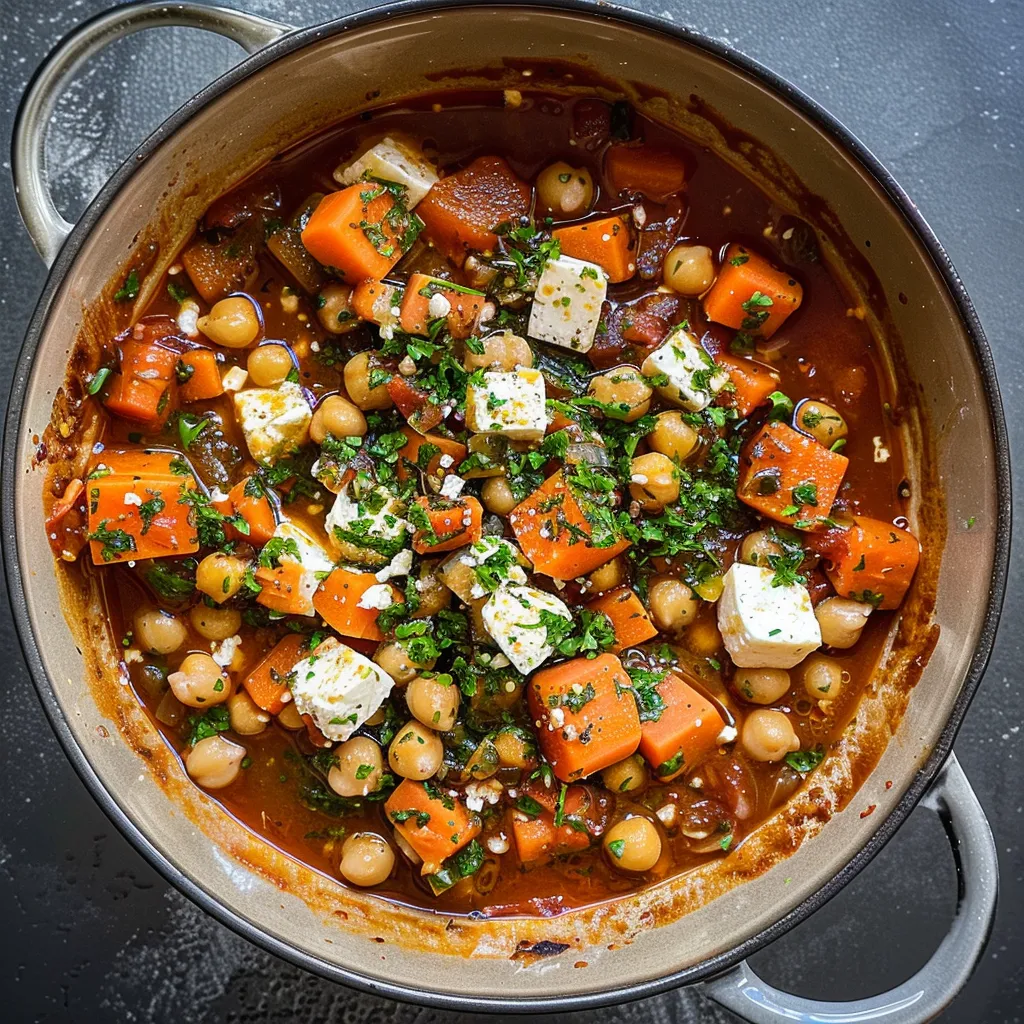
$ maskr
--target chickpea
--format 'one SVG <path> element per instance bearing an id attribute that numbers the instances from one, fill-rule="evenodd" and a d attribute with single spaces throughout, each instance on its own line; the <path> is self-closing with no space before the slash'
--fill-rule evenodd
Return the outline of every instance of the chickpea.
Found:
<path id="1" fill-rule="evenodd" d="M 339 867 L 341 874 L 352 884 L 365 887 L 378 885 L 387 879 L 394 867 L 395 855 L 389 844 L 380 836 L 375 833 L 359 832 L 347 838 L 342 847 L 342 856 Z"/>
<path id="2" fill-rule="evenodd" d="M 434 663 L 433 659 L 428 663 L 419 663 L 413 660 L 405 646 L 396 640 L 382 644 L 375 653 L 373 659 L 394 681 L 398 685 L 405 685 L 415 678 L 421 669 L 432 669 Z"/>
<path id="3" fill-rule="evenodd" d="M 686 628 L 684 640 L 687 649 L 697 656 L 707 658 L 711 657 L 721 650 L 722 640 L 717 624 L 713 616 L 699 619 Z"/>
<path id="4" fill-rule="evenodd" d="M 247 356 L 247 369 L 253 383 L 260 387 L 275 387 L 285 380 L 290 372 L 295 368 L 290 352 L 284 345 L 275 343 L 257 346 Z"/>
<path id="5" fill-rule="evenodd" d="M 258 735 L 264 731 L 269 723 L 271 715 L 257 706 L 247 692 L 243 689 L 233 694 L 227 700 L 231 729 L 240 736 Z"/>
<path id="6" fill-rule="evenodd" d="M 134 617 L 134 636 L 140 647 L 149 653 L 163 655 L 172 653 L 180 648 L 186 640 L 187 632 L 182 622 L 174 614 L 152 608 L 139 610 Z"/>
<path id="7" fill-rule="evenodd" d="M 814 610 L 821 632 L 823 644 L 837 649 L 847 649 L 854 646 L 859 639 L 872 609 L 869 604 L 841 597 L 829 597 L 819 603 Z"/>
<path id="8" fill-rule="evenodd" d="M 388 760 L 391 770 L 400 777 L 421 781 L 434 775 L 443 763 L 443 745 L 441 740 L 433 730 L 416 721 L 410 721 L 402 729 L 397 732 L 389 747 Z"/>
<path id="9" fill-rule="evenodd" d="M 508 482 L 504 476 L 495 476 L 485 480 L 481 488 L 481 499 L 488 511 L 499 516 L 507 516 L 519 503 L 516 499 Z"/>
<path id="10" fill-rule="evenodd" d="M 788 671 L 775 668 L 742 668 L 737 670 L 734 679 L 734 688 L 748 701 L 758 704 L 770 704 L 780 699 L 791 688 L 791 678 Z"/>
<path id="11" fill-rule="evenodd" d="M 210 608 L 203 603 L 196 605 L 190 610 L 189 617 L 192 627 L 205 639 L 219 641 L 226 639 L 236 634 L 241 626 L 241 614 L 238 610 L 229 608 Z"/>
<path id="12" fill-rule="evenodd" d="M 685 582 L 674 578 L 663 577 L 653 582 L 648 593 L 649 607 L 655 623 L 662 632 L 678 632 L 695 618 L 700 604 L 693 591 Z"/>
<path id="13" fill-rule="evenodd" d="M 371 366 L 370 360 L 377 353 L 361 352 L 354 356 L 346 363 L 343 373 L 345 389 L 351 401 L 360 409 L 364 411 L 389 409 L 393 404 L 386 382 L 371 388 L 369 383 Z"/>
<path id="14" fill-rule="evenodd" d="M 657 414 L 655 428 L 646 438 L 647 443 L 655 451 L 680 462 L 685 461 L 698 447 L 700 440 L 697 431 L 684 420 L 681 412 L 674 410 Z"/>
<path id="15" fill-rule="evenodd" d="M 363 437 L 367 431 L 367 423 L 363 412 L 348 400 L 338 395 L 331 395 L 318 404 L 313 414 L 310 425 L 310 437 L 316 444 L 322 444 L 329 433 L 337 438 L 354 437 Z"/>
<path id="16" fill-rule="evenodd" d="M 276 717 L 277 723 L 287 730 L 294 731 L 298 731 L 306 728 L 305 722 L 294 702 L 287 702 Z"/>
<path id="17" fill-rule="evenodd" d="M 633 754 L 604 769 L 601 773 L 602 780 L 606 788 L 615 793 L 624 793 L 636 791 L 644 788 L 648 781 L 648 773 L 645 761 L 638 754 Z"/>
<path id="18" fill-rule="evenodd" d="M 525 732 L 517 727 L 509 727 L 495 734 L 493 742 L 501 766 L 524 769 L 532 765 L 535 761 L 533 746 Z"/>
<path id="19" fill-rule="evenodd" d="M 437 573 L 428 571 L 423 573 L 417 585 L 420 603 L 412 618 L 431 618 L 450 606 L 452 596 L 452 592 L 446 587 Z"/>
<path id="20" fill-rule="evenodd" d="M 430 728 L 441 731 L 449 730 L 454 724 L 460 703 L 460 689 L 455 683 L 444 683 L 435 678 L 417 676 L 407 686 L 405 695 L 408 707 L 414 718 Z"/>
<path id="21" fill-rule="evenodd" d="M 655 451 L 632 459 L 630 493 L 644 511 L 659 512 L 666 506 L 678 500 L 680 491 L 680 479 L 678 469 L 669 457 Z"/>
<path id="22" fill-rule="evenodd" d="M 196 572 L 196 588 L 219 604 L 233 597 L 241 588 L 248 563 L 239 557 L 218 552 L 206 556 L 200 563 Z"/>
<path id="23" fill-rule="evenodd" d="M 833 658 L 819 654 L 812 654 L 803 662 L 803 678 L 805 689 L 809 696 L 816 700 L 834 700 L 838 698 L 843 685 L 843 670 L 841 664 Z"/>
<path id="24" fill-rule="evenodd" d="M 586 590 L 588 595 L 594 595 L 603 593 L 622 585 L 626 579 L 626 568 L 625 561 L 621 556 L 617 556 L 590 573 Z"/>
<path id="25" fill-rule="evenodd" d="M 358 326 L 359 321 L 351 306 L 352 288 L 339 282 L 330 282 L 321 289 L 317 301 L 317 317 L 322 327 L 331 334 L 342 334 Z"/>
<path id="26" fill-rule="evenodd" d="M 550 165 L 539 173 L 536 183 L 537 205 L 557 219 L 569 219 L 583 216 L 590 208 L 594 200 L 595 191 L 592 177 L 589 171 L 584 168 L 575 168 L 562 160 Z"/>
<path id="27" fill-rule="evenodd" d="M 209 654 L 198 652 L 187 655 L 182 661 L 179 669 L 168 676 L 168 683 L 175 696 L 182 703 L 192 707 L 205 707 L 221 703 L 229 697 L 231 692 L 229 680 L 225 676 L 221 668 Z"/>
<path id="28" fill-rule="evenodd" d="M 780 711 L 764 709 L 760 709 L 750 713 L 744 722 L 741 732 L 741 741 L 744 748 L 750 756 L 756 760 L 766 762 L 777 762 L 783 759 L 785 755 L 800 748 L 800 741 L 788 717 Z"/>
<path id="29" fill-rule="evenodd" d="M 698 297 L 709 289 L 714 282 L 716 273 L 711 250 L 705 246 L 697 245 L 679 244 L 670 249 L 663 262 L 663 278 L 665 285 L 680 294 L 689 297 Z"/>
<path id="30" fill-rule="evenodd" d="M 519 366 L 532 367 L 534 363 L 533 352 L 525 339 L 509 331 L 492 334 L 482 340 L 483 353 L 473 353 L 467 348 L 464 358 L 464 367 L 471 372 L 479 368 L 512 372 Z"/>
<path id="31" fill-rule="evenodd" d="M 588 391 L 589 396 L 607 406 L 601 411 L 609 418 L 626 422 L 633 422 L 648 412 L 653 391 L 639 371 L 633 366 L 621 366 L 612 369 L 591 379 Z"/>
<path id="32" fill-rule="evenodd" d="M 232 296 L 220 300 L 213 305 L 208 315 L 200 317 L 197 322 L 198 329 L 216 344 L 229 348 L 246 348 L 256 341 L 262 329 L 261 319 L 252 300 L 243 296 Z"/>
<path id="33" fill-rule="evenodd" d="M 747 564 L 764 567 L 769 567 L 769 556 L 783 555 L 783 549 L 774 536 L 774 531 L 770 530 L 753 531 L 745 536 L 742 542 L 740 550 L 740 560 Z"/>
<path id="34" fill-rule="evenodd" d="M 235 781 L 241 769 L 241 763 L 246 754 L 246 748 L 218 734 L 201 740 L 194 745 L 185 757 L 186 771 L 197 784 L 206 789 L 221 789 Z"/>
<path id="35" fill-rule="evenodd" d="M 847 436 L 848 428 L 845 419 L 837 410 L 826 404 L 815 400 L 806 400 L 798 406 L 795 418 L 797 427 L 809 434 L 826 447 L 830 447 L 837 441 Z"/>
<path id="36" fill-rule="evenodd" d="M 603 840 L 603 846 L 610 862 L 614 867 L 631 872 L 642 872 L 650 870 L 657 862 L 662 853 L 662 843 L 658 831 L 650 820 L 641 816 L 634 816 L 622 820 L 607 831 Z"/>
<path id="37" fill-rule="evenodd" d="M 357 736 L 344 742 L 333 751 L 336 762 L 330 769 L 328 776 L 328 783 L 332 790 L 340 796 L 349 798 L 366 796 L 379 788 L 383 767 L 383 758 L 380 746 L 369 737 Z"/>

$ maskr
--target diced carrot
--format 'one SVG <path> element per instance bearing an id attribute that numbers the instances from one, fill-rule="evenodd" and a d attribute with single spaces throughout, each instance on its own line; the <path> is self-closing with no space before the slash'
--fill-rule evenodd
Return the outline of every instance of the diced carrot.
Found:
<path id="1" fill-rule="evenodd" d="M 713 704 L 690 685 L 674 674 L 670 674 L 655 686 L 665 705 L 659 719 L 642 722 L 639 751 L 650 764 L 660 781 L 667 781 L 696 764 L 704 756 L 718 745 L 718 737 L 725 724 L 720 714 Z"/>
<path id="2" fill-rule="evenodd" d="M 360 607 L 359 602 L 366 590 L 378 583 L 374 573 L 354 571 L 340 566 L 320 583 L 313 599 L 314 609 L 331 627 L 344 636 L 380 641 L 384 636 L 377 623 L 378 609 Z M 402 596 L 392 587 L 392 595 L 395 600 L 403 600 Z"/>
<path id="3" fill-rule="evenodd" d="M 857 515 L 851 528 L 828 530 L 814 539 L 811 544 L 825 559 L 824 571 L 839 595 L 867 602 L 880 609 L 894 609 L 900 605 L 910 585 L 920 559 L 920 544 L 913 535 L 889 522 Z"/>
<path id="4" fill-rule="evenodd" d="M 591 545 L 592 526 L 559 471 L 551 476 L 531 495 L 510 513 L 509 522 L 520 546 L 537 572 L 567 581 L 585 575 L 627 549 L 631 543 L 624 538 L 602 548 Z"/>
<path id="5" fill-rule="evenodd" d="M 769 395 L 779 388 L 780 375 L 769 366 L 744 357 L 737 357 L 723 352 L 715 355 L 715 360 L 720 366 L 728 371 L 730 380 L 735 390 L 719 392 L 717 401 L 719 405 L 735 408 L 741 418 L 747 417 L 758 407 L 767 402 Z"/>
<path id="6" fill-rule="evenodd" d="M 637 705 L 632 695 L 630 678 L 615 655 L 606 653 L 592 659 L 578 658 L 537 672 L 527 684 L 528 701 L 532 720 L 539 722 L 538 739 L 542 751 L 557 777 L 565 782 L 574 781 L 600 770 L 630 755 L 637 749 L 641 735 Z"/>
<path id="7" fill-rule="evenodd" d="M 800 305 L 803 293 L 801 285 L 785 271 L 775 269 L 767 260 L 737 244 L 728 247 L 717 279 L 703 300 L 704 311 L 710 320 L 766 339 L 771 337 Z"/>
<path id="8" fill-rule="evenodd" d="M 447 796 L 434 784 L 405 779 L 394 791 L 385 803 L 386 817 L 423 861 L 422 874 L 432 874 L 439 870 L 443 861 L 459 851 L 481 832 L 479 817 L 470 813 L 462 802 Z"/>
<path id="9" fill-rule="evenodd" d="M 224 393 L 220 372 L 217 364 L 216 355 L 212 350 L 199 348 L 181 354 L 180 361 L 184 366 L 193 368 L 191 375 L 179 388 L 179 396 L 183 402 L 192 402 L 215 398 Z"/>
<path id="10" fill-rule="evenodd" d="M 357 284 L 354 289 L 350 300 L 353 310 L 360 319 L 383 325 L 395 319 L 392 311 L 399 303 L 402 289 L 375 279 L 366 279 Z"/>
<path id="11" fill-rule="evenodd" d="M 228 494 L 231 505 L 231 511 L 243 517 L 250 527 L 249 540 L 253 543 L 262 545 L 268 542 L 274 534 L 277 523 L 274 507 L 261 484 L 257 480 L 255 484 L 251 482 L 255 478 L 247 477 L 234 486 Z"/>
<path id="12" fill-rule="evenodd" d="M 513 836 L 519 860 L 525 864 L 562 853 L 588 848 L 592 841 L 590 833 L 576 827 L 572 823 L 562 824 L 556 828 L 554 813 L 557 802 L 557 792 L 547 791 L 550 795 L 550 806 L 537 800 L 544 809 L 535 817 L 514 809 L 511 818 Z M 567 788 L 561 816 L 577 821 L 590 802 L 586 789 L 582 786 L 573 785 Z M 531 799 L 537 799 L 530 790 Z"/>
<path id="13" fill-rule="evenodd" d="M 172 410 L 172 389 L 179 352 L 160 344 L 129 339 L 121 345 L 120 374 L 113 375 L 104 404 L 111 413 L 122 418 L 149 425 L 156 425 L 164 421 Z"/>
<path id="14" fill-rule="evenodd" d="M 260 566 L 255 572 L 255 578 L 262 588 L 256 598 L 257 602 L 272 611 L 287 615 L 309 615 L 313 613 L 312 596 L 316 586 L 315 579 L 300 564 L 288 561 L 273 567 Z"/>
<path id="15" fill-rule="evenodd" d="M 200 549 L 195 527 L 190 521 L 190 505 L 179 500 L 183 489 L 195 489 L 195 478 L 189 473 L 176 473 L 170 468 L 175 454 L 165 452 L 105 451 L 88 476 L 85 483 L 89 506 L 88 525 L 92 560 L 97 564 L 189 554 Z"/>
<path id="16" fill-rule="evenodd" d="M 823 517 L 828 517 L 846 471 L 848 459 L 783 423 L 774 421 L 765 424 L 747 445 L 741 455 L 737 496 L 745 503 L 768 517 L 799 529 L 818 529 Z"/>
<path id="17" fill-rule="evenodd" d="M 389 272 L 408 248 L 400 224 L 392 223 L 403 220 L 394 215 L 395 199 L 388 191 L 368 183 L 357 183 L 343 190 L 327 194 L 317 206 L 302 231 L 302 242 L 313 257 L 323 265 L 336 269 L 351 284 L 367 278 L 381 278 Z"/>
<path id="18" fill-rule="evenodd" d="M 560 243 L 561 252 L 565 255 L 594 263 L 602 267 L 608 275 L 610 283 L 619 283 L 630 279 L 636 271 L 636 242 L 632 239 L 628 224 L 621 216 L 612 216 L 595 221 L 555 229 L 552 234 Z"/>
<path id="19" fill-rule="evenodd" d="M 469 250 L 482 251 L 494 250 L 498 240 L 495 230 L 502 223 L 515 222 L 529 211 L 531 191 L 528 185 L 517 177 L 504 159 L 493 156 L 485 156 L 477 159 L 465 168 L 437 182 L 416 208 L 426 226 L 425 233 L 437 249 L 461 267 Z"/>
<path id="20" fill-rule="evenodd" d="M 477 542 L 482 535 L 483 508 L 475 497 L 467 496 L 452 500 L 437 496 L 419 496 L 415 502 L 429 518 L 430 528 L 418 525 L 411 545 L 418 554 L 434 554 L 453 550 Z"/>
<path id="21" fill-rule="evenodd" d="M 418 387 L 400 374 L 394 374 L 387 384 L 387 390 L 394 404 L 406 419 L 411 427 L 422 434 L 426 434 L 441 423 L 445 416 L 444 410 L 433 401 L 430 392 Z"/>
<path id="22" fill-rule="evenodd" d="M 287 702 L 285 697 L 290 692 L 285 679 L 297 663 L 308 655 L 307 638 L 300 634 L 291 633 L 283 637 L 243 680 L 243 684 L 253 701 L 262 709 L 273 715 L 279 714 Z"/>
<path id="23" fill-rule="evenodd" d="M 614 144 L 606 153 L 604 170 L 613 192 L 639 192 L 654 200 L 663 200 L 683 189 L 686 183 L 686 166 L 683 158 L 674 152 L 642 144 Z"/>
<path id="24" fill-rule="evenodd" d="M 458 466 L 467 456 L 466 446 L 449 438 L 434 434 L 424 435 L 406 425 L 400 431 L 407 437 L 407 442 L 399 451 L 399 460 L 395 467 L 397 477 L 401 482 L 409 479 L 415 472 L 414 467 L 418 467 L 428 475 L 443 478 L 448 472 L 457 470 Z M 453 461 L 447 466 L 442 466 L 442 459 L 446 454 Z M 425 461 L 425 465 L 420 465 L 421 458 Z"/>
<path id="25" fill-rule="evenodd" d="M 85 487 L 82 481 L 76 478 L 69 482 L 62 496 L 53 506 L 45 524 L 46 535 L 54 555 L 66 561 L 75 561 L 86 542 L 86 527 L 88 515 Z"/>
<path id="26" fill-rule="evenodd" d="M 624 649 L 638 645 L 657 635 L 658 631 L 651 621 L 637 595 L 628 586 L 622 586 L 606 593 L 589 602 L 586 606 L 590 611 L 604 614 L 610 621 L 617 641 L 611 651 L 618 653 Z"/>
<path id="27" fill-rule="evenodd" d="M 447 329 L 453 338 L 464 339 L 471 335 L 485 300 L 484 293 L 463 287 L 441 279 L 416 272 L 410 276 L 403 295 L 400 318 L 402 330 L 409 334 L 427 336 L 430 318 L 429 307 L 431 298 L 435 295 L 441 295 L 451 307 L 446 314 Z"/>

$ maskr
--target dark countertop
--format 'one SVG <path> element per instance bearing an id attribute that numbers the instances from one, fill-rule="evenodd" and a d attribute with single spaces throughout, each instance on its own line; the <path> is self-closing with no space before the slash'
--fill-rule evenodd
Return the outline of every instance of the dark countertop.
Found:
<path id="1" fill-rule="evenodd" d="M 21 658 L 3 591 L 0 613 L 0 656 L 8 666 L 0 734 L 0 910 L 5 1021 L 288 1021 L 295 1018 L 364 1022 L 448 1020 L 453 1015 L 401 1006 L 351 992 L 287 966 L 238 938 L 175 892 L 128 846 L 89 797 L 49 730 Z M 1018 0 L 865 0 L 843 3 L 796 0 L 777 6 L 746 0 L 661 0 L 648 10 L 727 41 L 790 79 L 844 121 L 894 172 L 943 241 L 969 289 L 994 349 L 1014 447 L 1024 444 L 1024 352 L 1020 327 L 1024 173 L 1024 5 Z M 952 861 L 936 819 L 918 810 L 884 852 L 827 907 L 753 960 L 766 979 L 807 996 L 850 998 L 871 994 L 903 979 L 925 962 L 951 918 L 956 894 Z M 1020 673 L 1024 611 L 1024 557 L 1018 547 L 995 655 L 955 747 L 991 819 L 1001 860 L 1001 900 L 994 935 L 978 970 L 944 1020 L 1019 1023 L 1024 999 L 1024 887 Z M 69 217 L 77 214 L 118 161 L 175 106 L 238 58 L 232 44 L 187 30 L 162 30 L 119 43 L 86 68 L 55 115 L 50 145 L 58 203 Z M 39 61 L 65 32 L 106 5 L 96 0 L 0 0 L 1 137 L 8 138 L 19 96 Z M 0 323 L 3 378 L 7 380 L 45 275 L 16 213 L 5 150 L 0 191 Z M 589 1022 L 732 1020 L 691 990 L 587 1015 Z M 309 24 L 367 5 L 349 0 L 250 0 L 239 5 L 280 20 Z"/>

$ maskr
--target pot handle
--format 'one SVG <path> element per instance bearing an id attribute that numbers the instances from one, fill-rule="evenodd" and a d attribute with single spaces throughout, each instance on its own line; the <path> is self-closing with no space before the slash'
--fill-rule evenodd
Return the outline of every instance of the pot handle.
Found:
<path id="1" fill-rule="evenodd" d="M 12 140 L 12 168 L 18 207 L 32 242 L 47 266 L 51 265 L 73 227 L 55 207 L 47 185 L 45 154 L 46 133 L 57 99 L 78 68 L 89 58 L 116 40 L 144 29 L 161 26 L 182 26 L 207 30 L 230 38 L 251 54 L 290 31 L 293 27 L 247 13 L 189 2 L 166 3 L 144 2 L 120 6 L 99 15 L 77 27 L 60 42 L 37 71 L 22 100 L 15 121 Z"/>
<path id="2" fill-rule="evenodd" d="M 702 986 L 707 995 L 751 1024 L 862 1024 L 879 1020 L 891 1024 L 921 1024 L 934 1018 L 947 1006 L 966 983 L 982 955 L 993 925 L 998 890 L 998 863 L 994 839 L 983 809 L 956 757 L 952 754 L 921 803 L 936 812 L 945 828 L 956 864 L 958 881 L 957 909 L 951 928 L 928 963 L 904 983 L 887 992 L 869 998 L 839 1003 L 799 998 L 768 985 L 758 977 L 746 961 Z"/>

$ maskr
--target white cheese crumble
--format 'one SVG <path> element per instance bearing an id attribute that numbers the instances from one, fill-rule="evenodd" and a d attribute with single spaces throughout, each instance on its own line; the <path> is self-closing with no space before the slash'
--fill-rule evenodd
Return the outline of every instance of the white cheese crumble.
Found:
<path id="1" fill-rule="evenodd" d="M 236 652 L 242 643 L 242 639 L 240 635 L 236 634 L 218 643 L 214 643 L 211 649 L 211 656 L 216 663 L 222 668 L 226 668 L 230 666 Z"/>
<path id="2" fill-rule="evenodd" d="M 378 583 L 367 588 L 362 594 L 358 603 L 358 607 L 366 609 L 383 610 L 391 606 L 394 602 L 393 592 L 388 584 Z"/>
<path id="3" fill-rule="evenodd" d="M 430 298 L 428 304 L 428 316 L 432 319 L 436 319 L 447 316 L 451 311 L 452 306 L 450 300 L 443 294 L 439 292 L 435 292 Z"/>
<path id="4" fill-rule="evenodd" d="M 248 380 L 248 371 L 244 368 L 235 366 L 226 370 L 222 377 L 222 386 L 226 392 L 237 392 L 244 388 Z"/>
<path id="5" fill-rule="evenodd" d="M 456 474 L 447 474 L 444 479 L 441 486 L 440 491 L 441 496 L 450 500 L 455 500 L 460 496 L 465 486 L 467 481 Z"/>
<path id="6" fill-rule="evenodd" d="M 375 577 L 381 584 L 395 577 L 408 575 L 412 569 L 413 561 L 413 551 L 408 548 L 397 553 L 388 564 L 375 573 Z"/>

